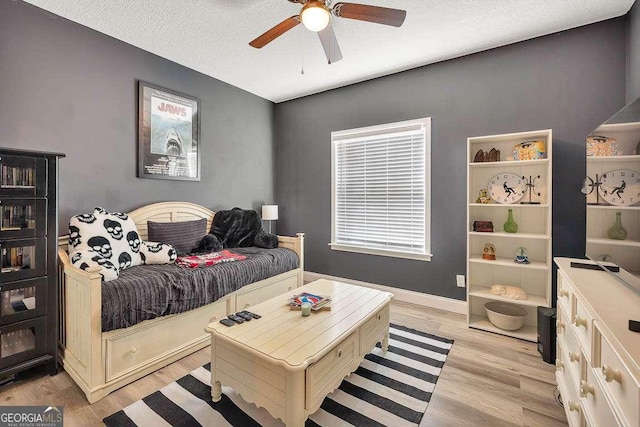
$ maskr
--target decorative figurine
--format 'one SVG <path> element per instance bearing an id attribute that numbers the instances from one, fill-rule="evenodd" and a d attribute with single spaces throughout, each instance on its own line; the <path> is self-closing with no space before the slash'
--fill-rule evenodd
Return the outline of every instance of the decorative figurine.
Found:
<path id="1" fill-rule="evenodd" d="M 475 203 L 487 204 L 491 204 L 491 199 L 488 195 L 488 190 L 486 189 L 483 189 L 479 190 L 479 195 Z"/>
<path id="2" fill-rule="evenodd" d="M 537 191 L 534 189 L 536 185 L 536 181 L 541 178 L 540 175 L 534 176 L 536 177 L 529 176 L 529 180 L 524 176 L 521 178 L 526 181 L 526 185 L 528 188 L 528 201 L 526 202 L 521 202 L 521 204 L 541 204 L 539 203 L 541 202 L 537 201 L 536 202 L 532 201 L 532 192 L 535 196 L 539 197 L 541 196 L 541 192 Z"/>
<path id="3" fill-rule="evenodd" d="M 591 177 L 587 176 L 584 181 L 581 191 L 587 198 L 587 205 L 598 205 L 602 204 L 600 201 L 600 194 L 598 190 L 602 183 L 598 174 L 595 174 L 595 182 Z M 595 192 L 596 196 L 596 203 L 589 201 L 590 197 L 588 196 L 593 193 Z"/>
<path id="4" fill-rule="evenodd" d="M 484 245 L 483 250 L 482 259 L 489 260 L 496 260 L 495 250 L 495 246 L 492 243 L 488 243 Z"/>
<path id="5" fill-rule="evenodd" d="M 496 162 L 500 161 L 500 150 L 492 148 L 489 152 L 479 149 L 476 153 L 473 161 L 474 163 L 481 162 Z"/>
<path id="6" fill-rule="evenodd" d="M 514 262 L 521 264 L 529 264 L 530 262 L 528 258 L 528 252 L 526 248 L 524 247 L 518 247 L 516 252 L 516 256 L 515 257 Z"/>

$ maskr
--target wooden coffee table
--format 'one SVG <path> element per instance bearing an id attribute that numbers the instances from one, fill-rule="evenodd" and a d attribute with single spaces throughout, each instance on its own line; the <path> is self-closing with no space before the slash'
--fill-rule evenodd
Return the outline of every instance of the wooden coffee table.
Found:
<path id="1" fill-rule="evenodd" d="M 263 318 L 230 327 L 226 327 L 217 321 L 210 324 L 204 329 L 211 334 L 211 372 L 212 398 L 214 402 L 220 401 L 222 384 L 231 387 L 247 401 L 265 408 L 273 417 L 282 419 L 287 426 L 302 427 L 307 417 L 318 409 L 325 397 L 339 386 L 344 377 L 355 371 L 366 354 L 370 352 L 377 342 L 381 342 L 384 350 L 388 349 L 389 325 L 389 302 L 394 295 L 390 293 L 334 281 L 319 280 L 248 308 Z M 289 297 L 304 291 L 330 296 L 332 302 L 330 311 L 313 312 L 309 317 L 302 317 L 300 311 L 290 310 L 286 304 Z"/>

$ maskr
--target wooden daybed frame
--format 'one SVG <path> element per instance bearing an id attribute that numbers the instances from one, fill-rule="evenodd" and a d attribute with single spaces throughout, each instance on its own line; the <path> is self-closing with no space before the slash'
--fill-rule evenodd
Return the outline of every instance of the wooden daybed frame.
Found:
<path id="1" fill-rule="evenodd" d="M 304 234 L 299 232 L 296 237 L 279 236 L 279 246 L 294 250 L 299 256 L 300 264 L 298 268 L 246 286 L 208 305 L 186 312 L 144 321 L 136 325 L 103 333 L 101 329 L 101 276 L 95 267 L 84 271 L 71 265 L 67 250 L 68 236 L 61 236 L 59 240 L 59 339 L 60 359 L 65 370 L 84 392 L 89 402 L 93 403 L 115 390 L 210 344 L 210 335 L 204 331 L 204 327 L 211 322 L 302 285 L 304 266 L 303 250 Z M 215 212 L 198 205 L 185 202 L 163 202 L 145 206 L 128 213 L 136 224 L 141 240 L 147 240 L 147 221 L 175 222 L 206 218 L 208 231 Z"/>

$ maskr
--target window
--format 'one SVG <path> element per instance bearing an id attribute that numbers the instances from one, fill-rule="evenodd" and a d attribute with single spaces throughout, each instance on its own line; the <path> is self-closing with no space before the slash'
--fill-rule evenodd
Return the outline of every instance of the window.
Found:
<path id="1" fill-rule="evenodd" d="M 430 207 L 430 118 L 415 120 L 336 132 L 332 133 L 332 240 L 331 249 L 371 254 L 425 260 L 430 260 Z"/>

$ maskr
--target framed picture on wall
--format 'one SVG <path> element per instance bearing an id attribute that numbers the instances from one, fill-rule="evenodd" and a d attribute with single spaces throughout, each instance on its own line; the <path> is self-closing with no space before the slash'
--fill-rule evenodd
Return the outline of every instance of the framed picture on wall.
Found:
<path id="1" fill-rule="evenodd" d="M 200 99 L 144 82 L 139 81 L 138 153 L 137 170 L 137 177 L 144 178 L 200 181 L 201 158 L 200 145 Z"/>

